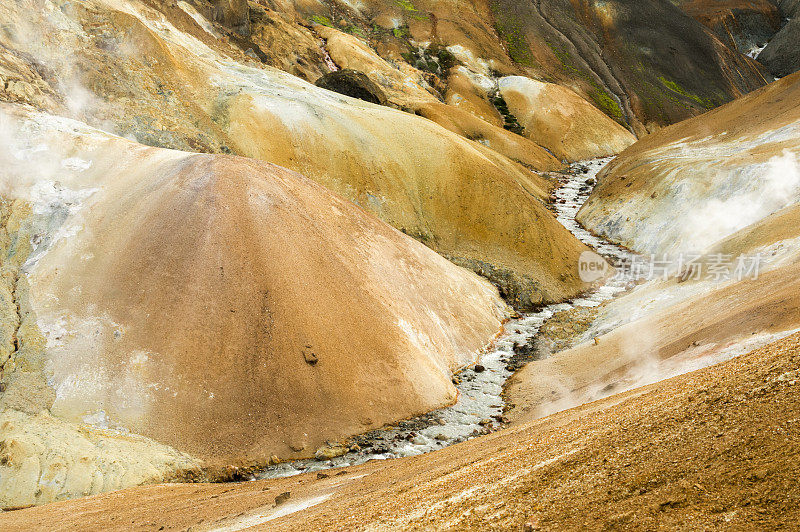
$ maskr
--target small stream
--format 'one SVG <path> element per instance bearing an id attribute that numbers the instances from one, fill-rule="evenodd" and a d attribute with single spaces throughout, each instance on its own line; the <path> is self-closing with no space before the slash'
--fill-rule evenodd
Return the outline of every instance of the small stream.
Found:
<path id="1" fill-rule="evenodd" d="M 595 307 L 629 289 L 631 280 L 613 278 L 602 287 L 569 302 L 551 305 L 507 323 L 502 335 L 476 365 L 459 373 L 453 379 L 460 393 L 456 404 L 400 423 L 396 426 L 370 432 L 351 439 L 351 451 L 343 456 L 324 461 L 313 459 L 282 463 L 262 470 L 255 478 L 273 478 L 289 476 L 305 472 L 355 465 L 370 461 L 420 455 L 494 431 L 502 426 L 504 405 L 502 397 L 503 385 L 532 351 L 532 342 L 542 325 L 556 313 L 578 307 Z M 555 174 L 562 185 L 555 193 L 553 208 L 558 220 L 579 239 L 615 265 L 632 256 L 630 252 L 591 234 L 577 223 L 575 216 L 592 191 L 597 174 L 612 159 L 608 158 L 573 164 L 568 174 Z"/>

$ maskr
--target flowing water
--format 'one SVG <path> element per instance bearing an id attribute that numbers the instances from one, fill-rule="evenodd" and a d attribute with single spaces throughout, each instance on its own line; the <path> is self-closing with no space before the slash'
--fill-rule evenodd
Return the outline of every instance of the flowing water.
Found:
<path id="1" fill-rule="evenodd" d="M 356 448 L 343 456 L 329 460 L 304 460 L 284 463 L 269 467 L 258 474 L 256 478 L 270 478 L 288 476 L 304 472 L 360 464 L 370 460 L 395 458 L 422 454 L 485 434 L 500 426 L 503 412 L 502 392 L 504 383 L 514 373 L 508 368 L 515 356 L 515 347 L 528 346 L 543 324 L 557 312 L 577 307 L 594 307 L 615 297 L 629 288 L 631 281 L 621 277 L 612 279 L 595 291 L 569 302 L 550 305 L 506 324 L 504 332 L 487 353 L 482 356 L 477 366 L 461 372 L 454 379 L 460 394 L 456 404 L 401 423 L 395 427 L 379 430 L 354 438 Z M 555 194 L 554 209 L 558 220 L 579 239 L 614 265 L 632 257 L 630 252 L 593 235 L 581 227 L 574 218 L 591 192 L 597 173 L 612 159 L 600 159 L 572 165 L 568 174 L 557 175 L 562 184 Z"/>

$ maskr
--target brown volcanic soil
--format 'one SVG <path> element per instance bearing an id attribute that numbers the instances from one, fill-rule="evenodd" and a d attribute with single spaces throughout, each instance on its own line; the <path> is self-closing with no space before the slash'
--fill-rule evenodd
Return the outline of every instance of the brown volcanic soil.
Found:
<path id="1" fill-rule="evenodd" d="M 125 530 L 202 529 L 234 524 L 233 530 L 260 522 L 241 520 L 261 515 L 262 527 L 276 530 L 429 529 L 577 530 L 582 529 L 792 529 L 799 518 L 800 487 L 796 481 L 800 471 L 800 369 L 800 335 L 795 335 L 726 363 L 689 374 L 420 457 L 361 466 L 320 480 L 312 474 L 288 479 L 224 485 L 157 485 L 13 512 L 0 516 L 0 527 L 6 530 L 40 529 Z M 265 522 L 271 513 L 324 494 L 331 498 L 306 510 Z M 290 491 L 290 499 L 273 510 L 276 495 Z"/>
<path id="2" fill-rule="evenodd" d="M 670 305 L 663 304 L 659 310 L 595 338 L 596 342 L 587 342 L 525 367 L 507 381 L 506 395 L 511 403 L 519 405 L 510 412 L 512 419 L 520 421 L 531 420 L 556 410 L 555 400 L 561 400 L 561 408 L 590 401 L 614 390 L 630 389 L 638 383 L 655 381 L 656 366 L 676 364 L 716 356 L 761 334 L 780 334 L 784 331 L 795 331 L 800 325 L 800 265 L 794 263 L 762 273 L 757 279 L 748 279 L 707 289 L 681 302 Z M 634 314 L 640 299 L 630 302 L 624 297 L 610 303 L 619 307 L 628 306 L 630 314 Z M 671 280 L 661 286 L 660 295 L 678 291 L 678 280 Z"/>
<path id="3" fill-rule="evenodd" d="M 747 45 L 753 46 L 757 43 L 766 43 L 781 27 L 781 18 L 777 5 L 767 0 L 687 0 L 680 3 L 680 7 L 688 14 L 713 31 L 718 38 L 730 48 L 734 50 L 738 49 L 743 53 L 747 52 Z"/>

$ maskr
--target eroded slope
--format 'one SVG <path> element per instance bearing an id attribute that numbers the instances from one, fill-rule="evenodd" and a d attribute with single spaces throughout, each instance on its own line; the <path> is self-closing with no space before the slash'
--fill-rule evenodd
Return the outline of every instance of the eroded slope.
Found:
<path id="1" fill-rule="evenodd" d="M 180 469 L 205 469 L 211 477 L 225 473 L 221 466 L 263 465 L 272 457 L 311 456 L 320 445 L 454 402 L 451 372 L 472 362 L 498 332 L 508 310 L 493 286 L 473 273 L 460 268 L 351 203 L 294 172 L 266 163 L 230 156 L 201 155 L 145 147 L 68 120 L 6 106 L 16 137 L 4 152 L 3 196 L 16 207 L 3 219 L 8 236 L 3 272 L 15 275 L 10 312 L 20 312 L 12 342 L 4 354 L 0 402 L 5 418 L 1 435 L 3 507 L 45 502 L 168 478 Z M 87 437 L 105 429 L 112 443 L 69 445 L 70 438 Z M 101 482 L 115 467 L 131 473 L 113 482 Z M 143 444 L 123 443 L 128 432 L 150 438 Z M 43 423 L 66 425 L 61 434 Z"/>

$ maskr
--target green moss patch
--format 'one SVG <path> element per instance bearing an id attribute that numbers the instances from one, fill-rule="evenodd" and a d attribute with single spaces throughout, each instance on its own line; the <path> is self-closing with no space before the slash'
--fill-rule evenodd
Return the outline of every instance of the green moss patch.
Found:
<path id="1" fill-rule="evenodd" d="M 534 67 L 536 64 L 531 51 L 521 23 L 504 12 L 496 2 L 492 2 L 491 6 L 491 10 L 494 16 L 495 28 L 502 39 L 505 42 L 509 57 L 515 62 L 523 66 Z"/>
<path id="2" fill-rule="evenodd" d="M 429 18 L 428 15 L 418 10 L 411 0 L 395 0 L 396 5 L 402 9 L 405 13 L 408 18 L 419 20 L 426 20 Z"/>
<path id="3" fill-rule="evenodd" d="M 677 83 L 662 76 L 659 76 L 659 81 L 668 89 L 684 97 L 692 100 L 707 109 L 711 109 L 715 107 L 714 103 L 711 99 L 698 96 L 690 92 Z"/>
<path id="4" fill-rule="evenodd" d="M 328 17 L 320 15 L 314 15 L 310 18 L 314 23 L 332 28 L 334 28 L 334 25 Z"/>
<path id="5" fill-rule="evenodd" d="M 623 121 L 623 111 L 615 99 L 605 90 L 593 84 L 594 88 L 589 94 L 596 106 L 607 115 L 616 121 L 622 123 Z"/>

